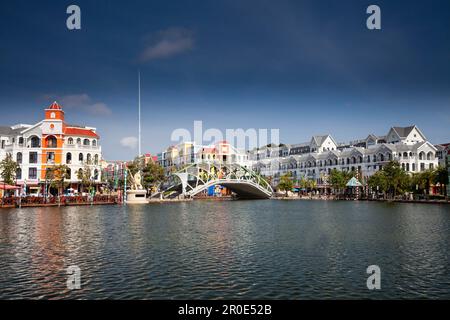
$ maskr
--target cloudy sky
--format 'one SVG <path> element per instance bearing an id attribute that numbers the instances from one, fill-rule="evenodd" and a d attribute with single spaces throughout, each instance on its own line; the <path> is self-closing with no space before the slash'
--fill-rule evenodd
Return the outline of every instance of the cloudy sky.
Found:
<path id="1" fill-rule="evenodd" d="M 390 126 L 417 124 L 433 143 L 450 142 L 450 1 L 297 1 L 237 0 L 217 1 L 161 1 L 145 0 L 33 1 L 11 0 L 2 2 L 0 9 L 0 125 L 37 122 L 43 118 L 43 108 L 56 100 L 64 106 L 68 123 L 96 126 L 100 132 L 105 159 L 130 159 L 136 153 L 137 119 L 137 70 L 141 69 L 142 85 L 143 151 L 156 153 L 169 144 L 172 131 L 178 128 L 193 130 L 193 120 L 202 120 L 204 128 L 279 128 L 282 141 L 288 143 L 307 141 L 312 134 L 330 133 L 340 142 L 364 137 L 369 133 L 386 134 Z M 381 6 L 382 30 L 371 31 L 366 28 L 366 9 L 371 3 Z M 71 3 L 81 7 L 81 30 L 69 31 L 66 26 L 66 9 Z"/>

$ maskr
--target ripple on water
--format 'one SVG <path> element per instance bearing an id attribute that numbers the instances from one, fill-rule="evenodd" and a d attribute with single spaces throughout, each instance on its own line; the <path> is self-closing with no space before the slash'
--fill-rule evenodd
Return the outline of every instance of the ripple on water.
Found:
<path id="1" fill-rule="evenodd" d="M 136 207 L 111 207 L 11 209 L 0 213 L 0 299 L 28 298 L 33 299 L 268 299 L 450 298 L 450 211 L 448 206 L 431 206 L 427 205 L 304 201 L 258 201 L 198 202 Z M 366 289 L 366 267 L 372 264 L 378 264 L 382 270 L 382 290 L 375 292 Z M 78 265 L 82 272 L 82 289 L 74 291 L 68 290 L 66 268 L 71 265 Z"/>

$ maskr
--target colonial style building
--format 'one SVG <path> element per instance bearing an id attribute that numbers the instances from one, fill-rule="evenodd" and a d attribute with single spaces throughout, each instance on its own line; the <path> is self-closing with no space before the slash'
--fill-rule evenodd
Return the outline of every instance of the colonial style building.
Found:
<path id="1" fill-rule="evenodd" d="M 192 142 L 184 142 L 177 145 L 168 147 L 167 149 L 157 155 L 157 162 L 168 171 L 174 169 L 179 169 L 187 165 L 192 164 L 205 162 L 228 163 L 237 163 L 244 166 L 248 166 L 249 164 L 247 155 L 245 151 L 234 148 L 231 144 L 226 141 L 221 141 L 214 145 L 206 146 L 196 145 Z"/>
<path id="2" fill-rule="evenodd" d="M 385 136 L 368 135 L 367 138 L 347 143 L 338 143 L 329 135 L 315 136 L 307 143 L 291 145 L 269 146 L 249 151 L 248 158 L 253 169 L 265 176 L 272 176 L 275 184 L 283 173 L 290 172 L 294 180 L 299 180 L 303 177 L 316 180 L 319 187 L 327 185 L 327 178 L 332 169 L 348 171 L 358 171 L 360 178 L 364 180 L 379 170 L 391 160 L 397 160 L 405 171 L 412 173 L 434 168 L 439 164 L 437 154 L 438 149 L 429 142 L 417 126 L 392 127 Z"/>
<path id="3" fill-rule="evenodd" d="M 64 111 L 58 103 L 54 103 L 45 109 L 45 119 L 33 125 L 20 124 L 10 127 L 0 127 L 0 161 L 9 153 L 13 158 L 20 166 L 16 174 L 16 179 L 19 186 L 26 185 L 28 193 L 42 193 L 46 180 L 46 170 L 57 165 L 67 165 L 69 169 L 69 179 L 70 187 L 76 190 L 80 188 L 80 181 L 77 173 L 87 167 L 91 170 L 91 180 L 93 184 L 99 184 L 101 180 L 101 170 L 100 163 L 102 159 L 101 148 L 99 142 L 100 138 L 95 128 L 66 124 Z"/>

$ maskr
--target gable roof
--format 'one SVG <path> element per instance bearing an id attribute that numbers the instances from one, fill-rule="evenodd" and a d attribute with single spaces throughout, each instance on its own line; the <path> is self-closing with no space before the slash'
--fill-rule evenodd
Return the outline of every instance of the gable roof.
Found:
<path id="1" fill-rule="evenodd" d="M 402 138 L 406 138 L 416 126 L 414 124 L 413 126 L 403 127 L 392 127 L 393 130 Z"/>
<path id="2" fill-rule="evenodd" d="M 0 135 L 11 136 L 19 134 L 23 131 L 27 130 L 29 128 L 27 127 L 19 127 L 15 128 L 8 126 L 0 126 Z"/>
<path id="3" fill-rule="evenodd" d="M 316 135 L 312 137 L 312 141 L 313 139 L 314 141 L 315 142 L 317 146 L 321 146 L 325 140 L 329 135 Z"/>

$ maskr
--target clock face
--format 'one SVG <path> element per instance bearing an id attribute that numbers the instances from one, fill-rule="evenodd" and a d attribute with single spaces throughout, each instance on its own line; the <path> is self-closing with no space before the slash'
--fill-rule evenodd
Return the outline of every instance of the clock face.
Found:
<path id="1" fill-rule="evenodd" d="M 50 124 L 50 129 L 53 130 L 55 126 L 53 125 L 55 124 Z"/>

